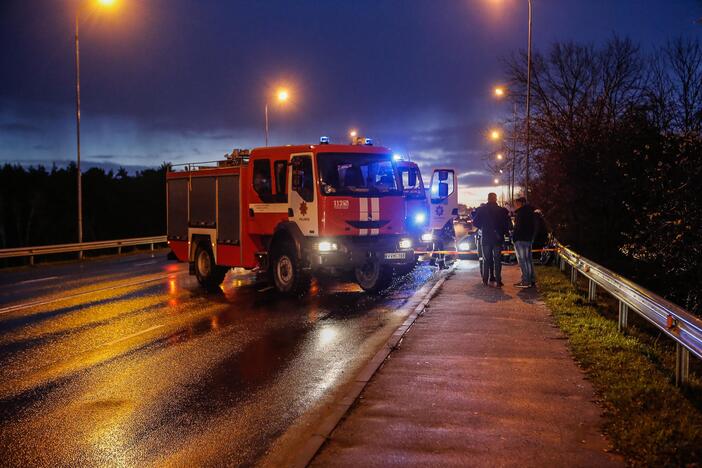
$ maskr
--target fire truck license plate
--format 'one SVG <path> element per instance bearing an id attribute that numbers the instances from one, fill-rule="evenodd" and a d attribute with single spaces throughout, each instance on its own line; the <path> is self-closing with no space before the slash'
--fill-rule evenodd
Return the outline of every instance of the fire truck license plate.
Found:
<path id="1" fill-rule="evenodd" d="M 394 252 L 392 253 L 385 253 L 384 258 L 389 260 L 394 259 L 405 259 L 405 252 Z"/>

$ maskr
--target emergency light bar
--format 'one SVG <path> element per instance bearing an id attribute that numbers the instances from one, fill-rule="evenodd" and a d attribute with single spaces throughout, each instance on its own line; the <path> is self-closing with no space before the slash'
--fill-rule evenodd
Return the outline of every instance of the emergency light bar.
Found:
<path id="1" fill-rule="evenodd" d="M 321 136 L 320 139 L 320 144 L 329 144 L 330 142 L 330 138 L 327 136 Z"/>

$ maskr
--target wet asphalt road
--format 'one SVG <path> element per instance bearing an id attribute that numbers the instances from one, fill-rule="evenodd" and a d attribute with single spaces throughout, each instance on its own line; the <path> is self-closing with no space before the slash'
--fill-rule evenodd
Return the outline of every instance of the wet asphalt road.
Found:
<path id="1" fill-rule="evenodd" d="M 427 265 L 396 281 L 388 294 L 378 298 L 367 297 L 355 284 L 336 281 L 314 283 L 310 296 L 298 300 L 281 297 L 248 274 L 234 270 L 226 277 L 222 294 L 205 294 L 187 272 L 187 265 L 166 260 L 165 251 L 155 255 L 137 255 L 87 262 L 0 272 L 0 464 L 14 466 L 251 465 L 295 449 L 296 429 L 312 422 L 404 319 L 398 309 L 423 284 L 438 273 Z"/>

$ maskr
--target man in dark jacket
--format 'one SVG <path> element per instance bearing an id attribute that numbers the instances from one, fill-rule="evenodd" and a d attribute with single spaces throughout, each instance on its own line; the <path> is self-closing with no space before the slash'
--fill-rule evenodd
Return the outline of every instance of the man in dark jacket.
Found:
<path id="1" fill-rule="evenodd" d="M 501 252 L 505 236 L 509 231 L 511 223 L 509 216 L 508 210 L 497 205 L 497 195 L 494 193 L 489 193 L 487 203 L 476 210 L 474 221 L 474 225 L 481 230 L 481 249 L 484 260 L 484 266 L 482 274 L 482 278 L 483 284 L 488 285 L 490 271 L 494 268 L 495 282 L 498 287 L 503 285 L 501 278 Z"/>
<path id="2" fill-rule="evenodd" d="M 515 200 L 516 211 L 515 212 L 515 223 L 513 235 L 516 256 L 520 267 L 522 276 L 520 282 L 514 285 L 520 288 L 528 288 L 535 287 L 536 283 L 532 254 L 532 246 L 536 233 L 536 216 L 532 207 L 526 201 L 525 197 L 521 197 Z"/>

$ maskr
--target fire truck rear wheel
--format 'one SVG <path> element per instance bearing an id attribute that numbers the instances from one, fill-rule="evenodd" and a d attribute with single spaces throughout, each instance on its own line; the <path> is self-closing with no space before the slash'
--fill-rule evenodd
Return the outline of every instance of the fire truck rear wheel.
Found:
<path id="1" fill-rule="evenodd" d="M 355 275 L 356 281 L 363 290 L 369 293 L 376 294 L 388 288 L 392 281 L 392 268 L 388 266 L 380 264 L 380 262 L 376 260 L 370 260 L 360 267 L 356 267 L 354 271 Z"/>
<path id="2" fill-rule="evenodd" d="M 205 243 L 200 243 L 196 249 L 195 258 L 195 272 L 198 282 L 206 289 L 210 291 L 216 291 L 224 279 L 227 269 L 223 267 L 216 265 L 211 249 Z"/>
<path id="3" fill-rule="evenodd" d="M 271 266 L 271 275 L 276 288 L 280 292 L 285 294 L 300 295 L 305 293 L 309 290 L 310 282 L 310 275 L 301 268 L 301 263 L 296 254 L 294 247 L 290 243 L 285 243 L 274 250 L 273 255 L 273 260 Z"/>

